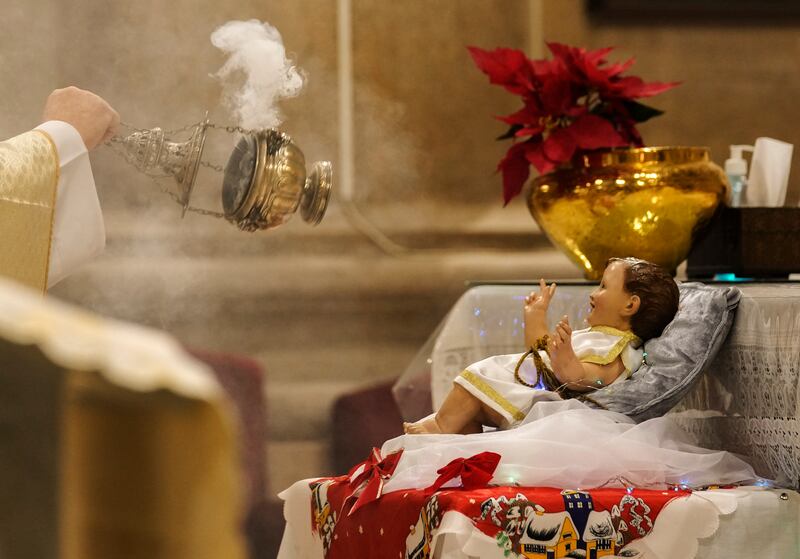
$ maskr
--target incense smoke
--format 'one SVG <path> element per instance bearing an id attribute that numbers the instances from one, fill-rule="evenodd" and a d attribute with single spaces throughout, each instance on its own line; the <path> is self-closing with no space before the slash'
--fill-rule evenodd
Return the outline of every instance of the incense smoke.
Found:
<path id="1" fill-rule="evenodd" d="M 276 105 L 277 101 L 298 96 L 305 83 L 304 73 L 287 57 L 280 33 L 268 23 L 253 19 L 248 21 L 230 21 L 217 28 L 211 35 L 212 44 L 227 54 L 229 58 L 214 76 L 222 81 L 224 100 L 239 125 L 248 129 L 277 127 L 282 121 L 282 115 Z M 245 83 L 239 83 L 243 77 Z"/>

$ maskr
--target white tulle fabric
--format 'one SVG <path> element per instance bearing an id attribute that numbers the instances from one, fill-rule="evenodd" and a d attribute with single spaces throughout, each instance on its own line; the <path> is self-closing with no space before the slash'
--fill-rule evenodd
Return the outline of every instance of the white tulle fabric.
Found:
<path id="1" fill-rule="evenodd" d="M 384 455 L 403 448 L 404 452 L 392 477 L 384 486 L 386 492 L 409 488 L 423 488 L 433 483 L 437 477 L 437 470 L 457 458 L 465 458 L 484 451 L 493 451 L 502 456 L 491 483 L 501 485 L 546 486 L 569 488 L 583 488 L 632 485 L 640 488 L 663 487 L 673 484 L 694 487 L 752 481 L 758 478 L 752 468 L 742 460 L 727 452 L 708 450 L 694 445 L 684 431 L 668 418 L 658 418 L 637 424 L 622 414 L 593 409 L 575 400 L 538 402 L 520 426 L 513 429 L 470 435 L 406 435 L 389 440 L 381 447 Z"/>

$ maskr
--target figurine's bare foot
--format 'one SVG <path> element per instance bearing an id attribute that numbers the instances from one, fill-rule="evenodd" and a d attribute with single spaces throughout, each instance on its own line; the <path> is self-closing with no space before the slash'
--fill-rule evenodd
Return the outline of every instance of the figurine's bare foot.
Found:
<path id="1" fill-rule="evenodd" d="M 459 433 L 465 435 L 471 434 L 482 433 L 483 431 L 483 427 L 481 423 L 477 421 L 472 421 L 463 427 Z"/>
<path id="2" fill-rule="evenodd" d="M 403 425 L 405 434 L 441 434 L 442 432 L 435 420 L 435 416 L 431 416 L 420 421 L 412 423 L 404 423 Z"/>

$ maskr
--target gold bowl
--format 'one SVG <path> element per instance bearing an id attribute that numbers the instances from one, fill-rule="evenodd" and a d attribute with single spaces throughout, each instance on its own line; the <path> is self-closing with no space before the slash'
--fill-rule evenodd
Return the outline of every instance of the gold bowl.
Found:
<path id="1" fill-rule="evenodd" d="M 533 180 L 527 196 L 528 207 L 536 221 L 551 241 L 582 269 L 587 279 L 600 279 L 608 258 L 633 256 L 655 262 L 674 272 L 687 255 L 698 232 L 710 219 L 719 204 L 729 196 L 730 187 L 723 171 L 710 160 L 708 147 L 645 147 L 641 148 L 620 148 L 590 152 L 576 157 L 569 166 L 541 176 Z"/>

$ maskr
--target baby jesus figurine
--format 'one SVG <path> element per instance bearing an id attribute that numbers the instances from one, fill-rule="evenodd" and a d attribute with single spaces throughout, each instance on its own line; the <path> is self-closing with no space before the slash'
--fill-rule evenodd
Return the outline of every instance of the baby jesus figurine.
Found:
<path id="1" fill-rule="evenodd" d="M 679 290 L 671 275 L 664 269 L 650 262 L 631 258 L 612 258 L 608 262 L 600 284 L 589 296 L 590 311 L 586 319 L 589 328 L 573 331 L 566 315 L 549 334 L 546 317 L 549 304 L 556 291 L 556 283 L 547 286 L 541 279 L 539 292 L 532 292 L 525 299 L 524 312 L 526 353 L 494 356 L 471 365 L 454 380 L 454 385 L 438 412 L 417 422 L 404 424 L 404 431 L 410 434 L 481 433 L 484 425 L 506 429 L 518 425 L 537 400 L 576 397 L 587 398 L 586 393 L 629 378 L 641 365 L 643 357 L 642 343 L 648 339 L 659 336 L 678 310 Z"/>

